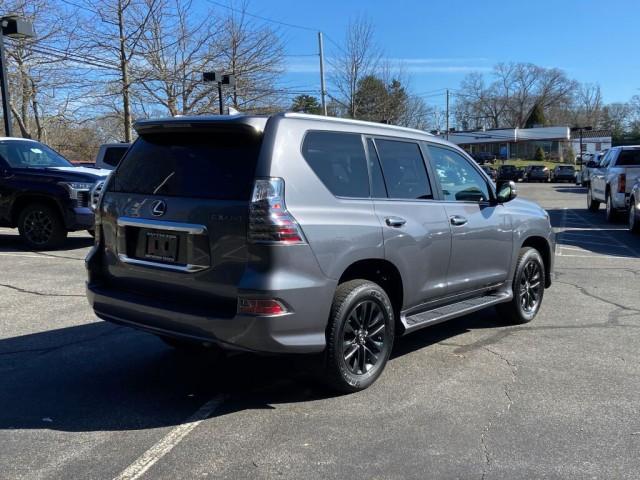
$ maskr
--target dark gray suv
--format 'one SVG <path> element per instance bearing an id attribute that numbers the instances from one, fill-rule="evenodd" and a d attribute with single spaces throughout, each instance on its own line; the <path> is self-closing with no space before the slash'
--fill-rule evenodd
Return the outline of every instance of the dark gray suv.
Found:
<path id="1" fill-rule="evenodd" d="M 540 308 L 545 288 L 550 286 L 556 240 L 546 212 L 534 203 L 517 199 L 514 182 L 501 183 L 497 187 L 462 149 L 421 131 L 357 121 L 289 113 L 266 117 L 250 116 L 186 117 L 144 121 L 135 124 L 139 136 L 103 189 L 96 214 L 96 244 L 87 257 L 89 300 L 99 318 L 152 332 L 179 349 L 197 344 L 223 349 L 275 353 L 317 353 L 325 380 L 341 391 L 365 389 L 379 377 L 389 357 L 395 337 L 493 305 L 503 319 L 518 323 L 531 321 Z"/>

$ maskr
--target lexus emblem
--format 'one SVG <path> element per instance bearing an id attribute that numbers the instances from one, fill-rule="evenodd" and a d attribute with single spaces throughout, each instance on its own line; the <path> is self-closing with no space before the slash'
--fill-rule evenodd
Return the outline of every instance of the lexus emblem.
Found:
<path id="1" fill-rule="evenodd" d="M 166 212 L 167 207 L 165 201 L 161 200 L 156 200 L 152 203 L 151 208 L 151 212 L 153 216 L 159 216 L 157 217 L 164 215 Z"/>

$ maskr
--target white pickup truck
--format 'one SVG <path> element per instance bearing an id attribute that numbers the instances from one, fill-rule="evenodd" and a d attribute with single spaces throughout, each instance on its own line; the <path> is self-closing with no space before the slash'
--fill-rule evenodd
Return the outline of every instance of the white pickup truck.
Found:
<path id="1" fill-rule="evenodd" d="M 112 143 L 110 144 L 104 144 L 100 146 L 97 156 L 96 155 L 95 167 L 103 169 L 114 170 L 130 146 L 132 144 L 126 143 Z"/>
<path id="2" fill-rule="evenodd" d="M 597 211 L 601 203 L 606 203 L 606 217 L 608 221 L 613 221 L 618 214 L 628 210 L 631 190 L 636 180 L 640 175 L 640 145 L 636 146 L 628 146 L 614 147 L 607 152 L 597 168 L 593 169 L 590 176 L 590 183 L 587 195 L 587 204 L 590 211 Z"/>

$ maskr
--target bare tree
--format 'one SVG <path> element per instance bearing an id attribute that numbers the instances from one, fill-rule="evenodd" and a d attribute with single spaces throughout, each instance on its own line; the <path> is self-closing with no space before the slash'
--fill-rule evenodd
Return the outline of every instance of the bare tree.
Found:
<path id="1" fill-rule="evenodd" d="M 141 41 L 158 2 L 153 0 L 77 0 L 84 18 L 84 22 L 81 28 L 81 39 L 77 46 L 79 50 L 92 53 L 92 55 L 111 65 L 114 70 L 103 75 L 101 79 L 104 87 L 98 94 L 93 97 L 97 105 L 113 109 L 115 114 L 122 117 L 124 141 L 130 142 L 132 138 L 131 128 L 132 124 L 132 67 L 139 52 Z M 120 102 L 113 102 L 114 95 L 120 97 Z"/>
<path id="2" fill-rule="evenodd" d="M 252 110 L 268 108 L 273 104 L 281 101 L 277 85 L 279 78 L 283 72 L 284 46 L 281 38 L 277 31 L 253 21 L 246 13 L 248 3 L 244 1 L 224 19 L 220 28 L 220 34 L 215 41 L 215 47 L 220 58 L 220 64 L 225 73 L 235 75 L 236 85 L 229 94 L 229 98 L 233 107 L 239 110 Z"/>
<path id="3" fill-rule="evenodd" d="M 221 25 L 216 19 L 213 11 L 206 12 L 197 20 L 189 12 L 192 8 L 192 0 L 146 0 L 150 13 L 147 28 L 140 41 L 140 60 L 133 71 L 138 95 L 147 108 L 151 105 L 160 105 L 171 115 L 206 112 L 211 110 L 217 96 L 215 85 L 202 83 L 202 72 L 212 70 L 222 61 L 222 55 L 214 50 L 215 36 Z"/>
<path id="4" fill-rule="evenodd" d="M 340 101 L 345 104 L 348 110 L 348 116 L 352 118 L 358 118 L 357 90 L 362 79 L 369 76 L 375 75 L 382 59 L 382 52 L 375 42 L 374 35 L 374 27 L 370 20 L 365 17 L 358 17 L 349 22 L 345 36 L 344 47 L 339 50 L 330 62 L 333 72 L 331 78 L 333 84 L 340 95 Z"/>
<path id="5" fill-rule="evenodd" d="M 567 109 L 571 105 L 574 92 L 578 86 L 577 82 L 568 78 L 564 72 L 556 68 L 549 69 L 528 63 L 500 63 L 495 66 L 492 73 L 493 81 L 487 86 L 483 76 L 477 73 L 469 74 L 462 83 L 459 95 L 460 103 L 458 115 L 468 120 L 483 120 L 483 124 L 488 123 L 492 128 L 505 127 L 522 127 L 534 105 L 539 104 L 544 110 L 554 110 Z"/>
<path id="6" fill-rule="evenodd" d="M 69 44 L 68 39 L 72 34 L 74 22 L 72 12 L 56 4 L 51 0 L 19 0 L 11 2 L 7 2 L 2 5 L 5 12 L 15 13 L 36 25 L 36 38 L 5 40 L 7 53 L 8 71 L 8 79 L 10 94 L 10 109 L 22 137 L 44 140 L 46 134 L 46 123 L 48 118 L 60 112 L 57 101 L 75 86 L 75 80 L 68 70 L 66 59 Z M 57 92 L 58 100 L 54 98 Z"/>

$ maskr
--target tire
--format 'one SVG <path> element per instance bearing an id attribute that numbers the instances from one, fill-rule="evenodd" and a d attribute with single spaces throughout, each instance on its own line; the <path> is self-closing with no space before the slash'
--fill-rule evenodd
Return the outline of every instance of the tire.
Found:
<path id="1" fill-rule="evenodd" d="M 387 294 L 378 284 L 365 280 L 351 280 L 338 286 L 333 301 L 327 329 L 327 347 L 325 351 L 323 379 L 331 389 L 346 393 L 354 392 L 366 389 L 378 379 L 385 367 L 393 346 L 395 323 L 393 308 Z"/>
<path id="2" fill-rule="evenodd" d="M 606 198 L 606 206 L 605 217 L 607 221 L 611 223 L 615 221 L 617 217 L 617 213 L 614 208 L 613 206 L 611 194 L 607 193 Z"/>
<path id="3" fill-rule="evenodd" d="M 637 218 L 637 212 L 635 199 L 632 197 L 630 200 L 630 204 L 628 222 L 628 227 L 630 232 L 634 234 L 640 233 L 640 223 Z"/>
<path id="4" fill-rule="evenodd" d="M 497 305 L 497 310 L 502 320 L 510 324 L 522 324 L 530 322 L 537 314 L 543 299 L 545 286 L 546 274 L 544 263 L 540 254 L 536 249 L 529 247 L 522 247 L 520 251 L 512 285 L 513 289 L 513 298 L 510 302 Z"/>
<path id="5" fill-rule="evenodd" d="M 592 192 L 591 188 L 589 187 L 587 194 L 587 206 L 588 210 L 594 212 L 598 211 L 598 210 L 600 206 L 600 202 L 596 200 L 593 199 Z"/>
<path id="6" fill-rule="evenodd" d="M 20 235 L 24 242 L 33 250 L 40 250 L 53 249 L 61 246 L 67 236 L 67 232 L 62 219 L 58 212 L 53 208 L 48 205 L 39 203 L 28 204 L 20 213 L 18 220 L 18 227 Z"/>

